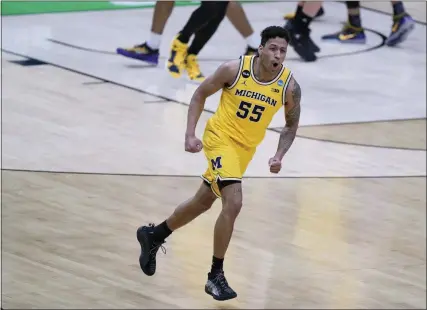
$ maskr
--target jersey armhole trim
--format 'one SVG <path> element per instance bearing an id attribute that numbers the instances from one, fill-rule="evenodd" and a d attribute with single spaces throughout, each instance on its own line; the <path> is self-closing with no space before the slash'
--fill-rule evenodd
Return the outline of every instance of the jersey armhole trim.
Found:
<path id="1" fill-rule="evenodd" d="M 238 72 L 231 86 L 226 86 L 226 89 L 232 89 L 237 83 L 239 79 L 242 72 L 243 67 L 244 63 L 244 56 L 240 56 L 240 63 Z"/>
<path id="2" fill-rule="evenodd" d="M 282 105 L 284 106 L 286 102 L 286 92 L 291 80 L 293 75 L 292 72 L 289 72 L 289 74 L 283 88 L 282 99 Z"/>

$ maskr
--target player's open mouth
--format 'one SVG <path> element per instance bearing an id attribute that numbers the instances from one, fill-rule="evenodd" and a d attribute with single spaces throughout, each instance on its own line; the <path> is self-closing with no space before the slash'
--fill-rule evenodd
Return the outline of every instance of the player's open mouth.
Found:
<path id="1" fill-rule="evenodd" d="M 273 65 L 274 68 L 277 68 L 279 64 L 279 63 L 274 62 Z"/>

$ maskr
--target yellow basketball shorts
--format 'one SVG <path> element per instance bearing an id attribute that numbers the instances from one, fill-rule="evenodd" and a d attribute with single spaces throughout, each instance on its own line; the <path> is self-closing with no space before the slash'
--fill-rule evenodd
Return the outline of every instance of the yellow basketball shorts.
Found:
<path id="1" fill-rule="evenodd" d="M 244 174 L 255 152 L 255 148 L 247 148 L 228 137 L 226 134 L 221 133 L 207 129 L 204 134 L 203 139 L 203 149 L 208 163 L 208 167 L 205 173 L 200 177 L 210 185 L 213 192 L 217 197 L 222 197 L 218 185 L 218 181 L 241 181 Z"/>

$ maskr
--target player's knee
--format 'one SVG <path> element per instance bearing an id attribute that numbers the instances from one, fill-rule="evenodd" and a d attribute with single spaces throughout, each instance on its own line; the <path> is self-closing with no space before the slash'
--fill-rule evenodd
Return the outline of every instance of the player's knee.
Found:
<path id="1" fill-rule="evenodd" d="M 228 216 L 231 218 L 237 218 L 237 217 L 241 210 L 242 206 L 242 199 L 235 198 L 231 198 L 231 199 L 226 200 L 223 206 L 223 212 Z"/>
<path id="2" fill-rule="evenodd" d="M 223 210 L 224 214 L 232 218 L 236 218 L 240 212 L 242 205 L 242 190 L 240 181 L 222 181 L 219 185 L 223 198 Z"/>

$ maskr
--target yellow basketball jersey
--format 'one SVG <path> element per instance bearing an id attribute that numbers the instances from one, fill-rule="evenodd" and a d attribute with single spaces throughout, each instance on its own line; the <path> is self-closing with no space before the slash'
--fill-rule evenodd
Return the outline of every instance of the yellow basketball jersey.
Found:
<path id="1" fill-rule="evenodd" d="M 232 85 L 223 88 L 219 105 L 217 110 L 214 115 L 210 118 L 207 124 L 206 130 L 221 131 L 237 142 L 247 147 L 255 147 L 261 143 L 265 135 L 266 131 L 274 116 L 285 102 L 285 92 L 292 75 L 291 71 L 283 66 L 281 70 L 275 78 L 269 82 L 261 82 L 256 79 L 253 69 L 254 61 L 256 56 L 242 56 L 238 74 Z"/>

